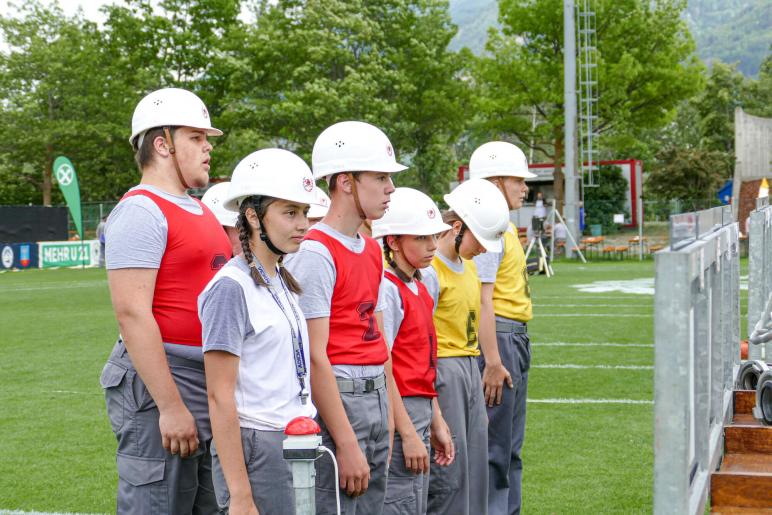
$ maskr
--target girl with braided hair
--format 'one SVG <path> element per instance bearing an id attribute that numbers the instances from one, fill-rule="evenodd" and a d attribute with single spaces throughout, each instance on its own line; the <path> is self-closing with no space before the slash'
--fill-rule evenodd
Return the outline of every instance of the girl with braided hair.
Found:
<path id="1" fill-rule="evenodd" d="M 432 318 L 433 300 L 421 280 L 420 269 L 430 264 L 437 248 L 437 235 L 450 229 L 441 219 L 437 206 L 427 195 L 410 188 L 398 188 L 392 193 L 389 208 L 382 218 L 373 222 L 372 230 L 374 237 L 383 239 L 383 249 L 387 267 L 381 287 L 384 291 L 384 335 L 391 352 L 393 373 L 398 391 L 393 398 L 396 431 L 389 470 L 384 510 L 385 515 L 421 515 L 426 514 L 430 464 L 430 443 L 434 450 L 434 461 L 441 466 L 448 466 L 454 459 L 452 437 L 437 404 L 434 385 L 437 359 L 436 335 Z"/>
<path id="2" fill-rule="evenodd" d="M 250 154 L 237 165 L 224 204 L 225 209 L 238 211 L 237 225 L 242 254 L 233 258 L 218 272 L 199 297 L 199 310 L 203 331 L 203 345 L 210 415 L 214 440 L 212 454 L 215 493 L 220 510 L 232 513 L 286 513 L 294 504 L 291 469 L 282 454 L 283 431 L 289 421 L 298 416 L 314 417 L 317 412 L 310 399 L 309 362 L 309 341 L 306 323 L 298 303 L 299 285 L 283 265 L 283 256 L 297 251 L 308 229 L 307 211 L 315 200 L 313 179 L 309 167 L 296 155 L 282 149 L 265 149 Z"/>
<path id="3" fill-rule="evenodd" d="M 424 271 L 424 282 L 434 301 L 433 321 L 436 327 L 438 355 L 435 386 L 439 406 L 455 440 L 455 461 L 446 468 L 435 462 L 431 464 L 429 483 L 428 513 L 470 515 L 487 515 L 488 468 L 487 451 L 487 417 L 477 357 L 480 353 L 477 335 L 481 301 L 481 286 L 472 257 L 487 251 L 500 251 L 502 235 L 508 226 L 508 210 L 503 194 L 491 183 L 482 179 L 471 179 L 461 184 L 443 198 L 451 209 L 442 218 L 452 228 L 440 235 L 437 253 Z"/>

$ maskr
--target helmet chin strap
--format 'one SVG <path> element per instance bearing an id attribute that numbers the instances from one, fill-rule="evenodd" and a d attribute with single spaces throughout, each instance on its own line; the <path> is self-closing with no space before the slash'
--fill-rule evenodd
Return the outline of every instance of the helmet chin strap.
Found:
<path id="1" fill-rule="evenodd" d="M 264 221 L 262 216 L 257 215 L 259 224 L 260 236 L 261 241 L 263 241 L 271 252 L 281 257 L 285 255 L 287 253 L 276 247 L 270 239 L 267 233 L 268 232 L 263 229 L 264 225 Z M 263 199 L 261 196 L 255 207 L 256 214 L 260 212 L 260 205 Z"/>
<path id="2" fill-rule="evenodd" d="M 360 217 L 369 228 L 369 224 L 367 221 L 367 217 L 361 205 L 359 197 L 355 178 L 353 172 L 347 172 L 346 174 L 348 177 L 352 186 L 352 192 L 354 200 L 358 213 Z"/>
<path id="3" fill-rule="evenodd" d="M 177 175 L 179 181 L 185 190 L 187 190 L 191 188 L 185 181 L 178 162 L 176 156 L 176 148 L 175 150 L 169 126 L 163 127 L 165 138 L 166 144 L 168 148 L 171 155 L 172 159 Z"/>
<path id="4" fill-rule="evenodd" d="M 270 239 L 265 231 L 261 228 L 260 233 L 260 239 L 264 242 L 271 252 L 279 256 L 283 256 L 287 254 L 274 245 Z M 261 226 L 262 228 L 262 219 L 261 221 Z"/>

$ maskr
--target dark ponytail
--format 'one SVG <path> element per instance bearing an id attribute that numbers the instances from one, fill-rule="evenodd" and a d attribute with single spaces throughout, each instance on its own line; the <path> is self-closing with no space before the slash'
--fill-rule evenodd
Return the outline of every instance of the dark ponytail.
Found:
<path id="1" fill-rule="evenodd" d="M 455 251 L 458 255 L 463 237 L 467 229 L 467 227 L 465 223 L 455 211 L 451 210 L 446 210 L 442 212 L 442 216 L 443 222 L 449 225 L 453 225 L 454 222 L 459 221 L 463 223 L 459 232 L 455 237 L 454 242 Z"/>

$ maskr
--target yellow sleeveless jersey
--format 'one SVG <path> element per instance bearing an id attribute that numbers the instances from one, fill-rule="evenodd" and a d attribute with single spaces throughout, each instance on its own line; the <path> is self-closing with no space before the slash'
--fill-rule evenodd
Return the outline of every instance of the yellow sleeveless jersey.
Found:
<path id="1" fill-rule="evenodd" d="M 437 306 L 433 318 L 437 335 L 438 357 L 452 357 L 479 356 L 478 332 L 480 307 L 481 284 L 473 261 L 463 259 L 464 267 L 463 273 L 458 273 L 449 268 L 436 254 L 431 264 L 436 272 L 439 285 L 439 293 Z"/>
<path id="2" fill-rule="evenodd" d="M 518 229 L 510 222 L 510 229 L 504 233 L 503 255 L 497 273 L 494 286 L 493 298 L 494 312 L 498 316 L 522 322 L 529 322 L 532 318 L 532 304 L 526 263 L 524 251 L 518 237 Z"/>

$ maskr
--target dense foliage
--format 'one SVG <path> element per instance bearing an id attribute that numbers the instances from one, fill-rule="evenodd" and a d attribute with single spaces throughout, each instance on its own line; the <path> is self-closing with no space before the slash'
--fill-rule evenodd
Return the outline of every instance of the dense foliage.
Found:
<path id="1" fill-rule="evenodd" d="M 499 29 L 491 29 L 487 55 L 478 58 L 467 50 L 448 50 L 456 31 L 446 0 L 129 0 L 103 7 L 106 22 L 99 26 L 80 15 L 65 16 L 59 7 L 32 0 L 11 14 L 0 14 L 0 38 L 6 44 L 0 52 L 0 198 L 2 203 L 61 203 L 57 188 L 52 187 L 51 163 L 58 154 L 70 156 L 79 172 L 83 200 L 115 200 L 139 178 L 127 140 L 133 107 L 144 94 L 160 87 L 179 86 L 195 90 L 208 105 L 215 124 L 226 133 L 214 141 L 213 175 L 227 176 L 241 157 L 266 144 L 291 149 L 308 159 L 316 134 L 336 120 L 359 119 L 374 122 L 390 136 L 400 159 L 411 167 L 397 178 L 398 184 L 418 187 L 439 199 L 474 146 L 490 138 L 503 138 L 521 145 L 537 162 L 562 158 L 562 3 L 549 0 L 500 0 Z M 616 21 L 598 26 L 599 126 L 602 158 L 641 157 L 655 172 L 679 148 L 722 153 L 721 178 L 731 170 L 733 108 L 739 105 L 756 114 L 769 115 L 772 104 L 772 63 L 767 56 L 757 79 L 747 79 L 730 66 L 715 64 L 709 73 L 696 58 L 693 41 L 681 16 L 685 5 L 682 0 L 596 0 L 599 19 Z M 246 6 L 252 11 L 248 22 L 240 14 Z"/>

